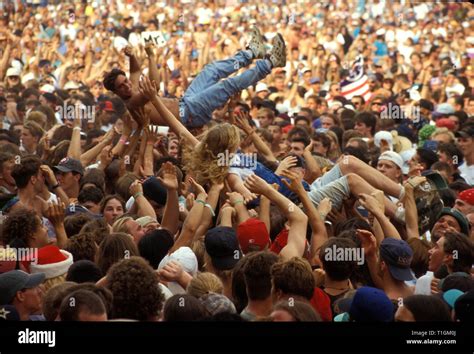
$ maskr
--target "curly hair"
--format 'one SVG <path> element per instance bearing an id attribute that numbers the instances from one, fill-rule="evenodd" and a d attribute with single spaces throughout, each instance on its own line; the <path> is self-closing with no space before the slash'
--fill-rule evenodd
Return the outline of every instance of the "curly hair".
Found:
<path id="1" fill-rule="evenodd" d="M 189 149 L 184 151 L 184 159 L 185 165 L 184 169 L 188 172 L 192 171 L 199 174 L 197 178 L 198 183 L 205 184 L 208 182 L 214 182 L 219 183 L 223 182 L 229 167 L 229 162 L 223 163 L 220 161 L 222 156 L 229 156 L 236 151 L 240 143 L 240 134 L 238 128 L 228 123 L 224 123 L 215 126 L 211 128 L 199 137 L 200 143 L 191 150 Z M 227 150 L 229 155 L 225 154 Z"/>
<path id="2" fill-rule="evenodd" d="M 104 87 L 108 90 L 114 92 L 115 90 L 115 82 L 118 76 L 121 75 L 126 76 L 125 72 L 119 69 L 115 68 L 114 69 L 104 75 L 103 84 Z"/>
<path id="3" fill-rule="evenodd" d="M 30 239 L 38 230 L 41 225 L 41 220 L 34 211 L 25 208 L 21 208 L 10 213 L 4 222 L 2 236 L 4 245 L 24 247 L 29 245 Z"/>
<path id="4" fill-rule="evenodd" d="M 81 260 L 89 260 L 94 262 L 96 256 L 97 250 L 97 246 L 95 242 L 95 235 L 92 233 L 80 233 L 70 238 L 69 237 L 65 250 L 69 252 L 73 255 L 74 262 Z"/>
<path id="5" fill-rule="evenodd" d="M 164 300 L 164 296 L 158 284 L 155 273 L 151 267 L 141 257 L 131 257 L 133 258 L 123 260 L 112 266 L 108 274 L 108 278 L 109 288 L 113 295 L 113 318 L 121 318 L 141 320 L 149 320 L 158 315 L 162 308 Z"/>
<path id="6" fill-rule="evenodd" d="M 110 234 L 110 230 L 109 226 L 106 221 L 102 218 L 98 219 L 94 219 L 88 222 L 81 228 L 80 233 L 80 234 L 87 233 L 91 233 L 94 235 L 96 244 L 100 245 L 106 236 Z"/>

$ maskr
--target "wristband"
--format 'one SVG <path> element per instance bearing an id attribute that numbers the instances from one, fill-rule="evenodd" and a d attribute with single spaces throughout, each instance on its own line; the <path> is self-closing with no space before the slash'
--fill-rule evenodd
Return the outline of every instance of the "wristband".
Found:
<path id="1" fill-rule="evenodd" d="M 119 141 L 119 143 L 124 144 L 126 144 L 128 139 L 125 137 L 121 137 Z"/>
<path id="2" fill-rule="evenodd" d="M 211 205 L 207 203 L 205 203 L 204 206 L 208 208 L 209 208 L 210 211 L 212 216 L 214 217 L 215 215 L 215 213 Z"/>
<path id="3" fill-rule="evenodd" d="M 136 199 L 141 196 L 143 196 L 143 192 L 138 192 L 133 196 L 134 198 L 135 199 Z"/>
<path id="4" fill-rule="evenodd" d="M 326 217 L 328 215 L 320 212 L 319 214 L 322 220 L 323 218 L 323 221 Z"/>
<path id="5" fill-rule="evenodd" d="M 234 202 L 233 201 L 233 206 L 235 206 L 240 203 L 244 204 L 244 200 L 238 200 Z"/>
<path id="6" fill-rule="evenodd" d="M 77 126 L 72 129 L 75 130 L 78 129 L 76 130 L 81 130 L 81 127 Z"/>

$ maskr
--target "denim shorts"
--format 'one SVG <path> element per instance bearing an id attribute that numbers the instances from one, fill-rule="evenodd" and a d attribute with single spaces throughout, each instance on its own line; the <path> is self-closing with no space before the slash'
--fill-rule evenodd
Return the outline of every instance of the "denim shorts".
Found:
<path id="1" fill-rule="evenodd" d="M 315 205 L 319 205 L 319 202 L 326 197 L 330 199 L 332 203 L 332 207 L 338 210 L 341 208 L 344 200 L 350 198 L 350 190 L 347 177 L 342 175 L 339 165 L 336 164 L 331 170 L 312 183 L 310 190 L 308 193 L 309 197 Z"/>

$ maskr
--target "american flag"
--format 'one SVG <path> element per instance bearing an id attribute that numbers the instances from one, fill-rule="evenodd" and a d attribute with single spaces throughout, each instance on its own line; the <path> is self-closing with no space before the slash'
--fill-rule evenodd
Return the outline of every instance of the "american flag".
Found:
<path id="1" fill-rule="evenodd" d="M 367 102 L 370 98 L 371 94 L 367 76 L 364 71 L 364 60 L 362 55 L 359 55 L 354 61 L 348 75 L 345 79 L 341 81 L 340 85 L 341 89 L 341 93 L 346 99 L 350 100 L 354 96 L 362 96 Z"/>

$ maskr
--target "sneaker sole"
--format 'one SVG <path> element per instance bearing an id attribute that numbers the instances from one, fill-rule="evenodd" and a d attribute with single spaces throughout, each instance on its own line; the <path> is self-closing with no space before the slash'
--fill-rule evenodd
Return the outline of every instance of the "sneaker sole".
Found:
<path id="1" fill-rule="evenodd" d="M 251 30 L 251 34 L 252 38 L 249 44 L 249 48 L 251 49 L 255 56 L 255 58 L 260 59 L 265 57 L 266 52 L 263 37 L 260 32 L 258 28 L 254 26 Z"/>
<path id="2" fill-rule="evenodd" d="M 282 36 L 278 33 L 274 38 L 272 42 L 273 47 L 271 51 L 270 59 L 271 63 L 272 61 L 273 67 L 284 67 L 286 64 L 286 45 Z"/>

